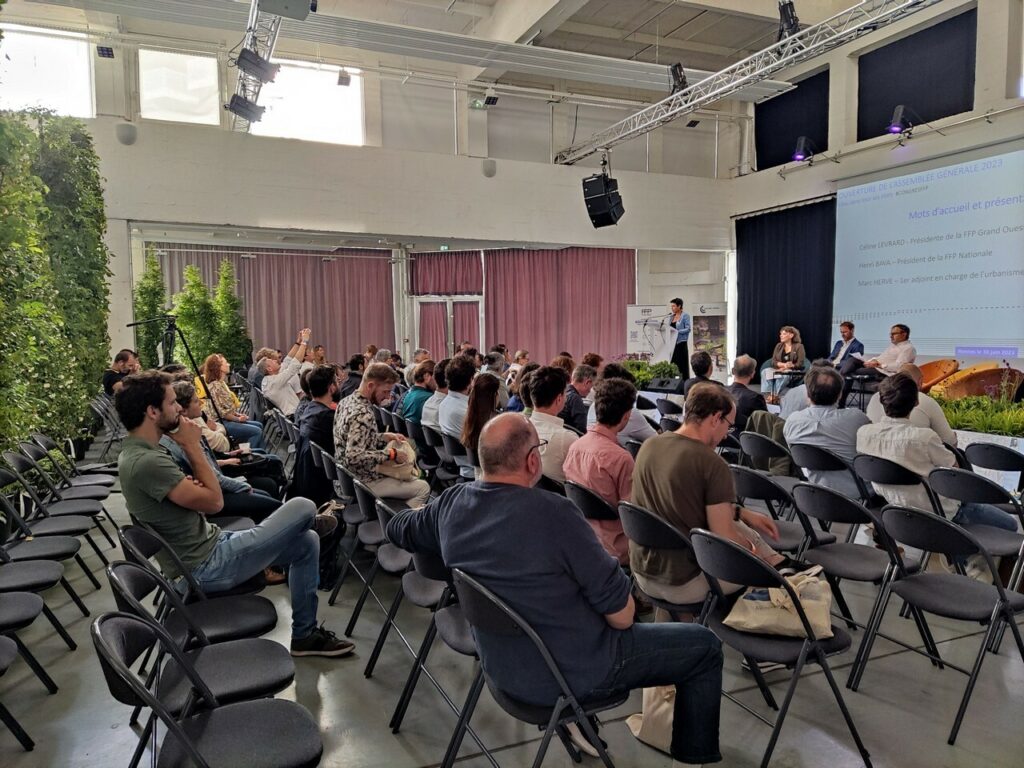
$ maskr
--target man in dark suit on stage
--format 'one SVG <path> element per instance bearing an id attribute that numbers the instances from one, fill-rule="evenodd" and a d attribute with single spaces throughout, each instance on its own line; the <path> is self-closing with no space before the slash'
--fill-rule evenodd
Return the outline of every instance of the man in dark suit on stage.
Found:
<path id="1" fill-rule="evenodd" d="M 853 354 L 864 354 L 864 345 L 854 337 L 854 324 L 849 321 L 843 321 L 839 327 L 841 338 L 835 344 L 828 358 L 832 365 L 837 368 Z"/>

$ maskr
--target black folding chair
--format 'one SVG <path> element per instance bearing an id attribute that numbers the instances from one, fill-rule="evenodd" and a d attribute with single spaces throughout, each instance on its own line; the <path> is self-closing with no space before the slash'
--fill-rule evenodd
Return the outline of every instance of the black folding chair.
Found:
<path id="1" fill-rule="evenodd" d="M 791 467 L 794 463 L 790 452 L 785 446 L 766 436 L 753 432 L 742 432 L 738 437 L 745 458 L 749 459 L 751 466 L 755 466 L 755 462 L 759 462 L 765 466 L 769 466 L 772 461 L 788 461 Z M 790 475 L 771 473 L 772 478 L 789 490 L 802 479 Z M 764 474 L 769 474 L 769 469 L 759 470 Z"/>
<path id="2" fill-rule="evenodd" d="M 564 483 L 546 475 L 541 475 L 535 487 L 561 496 L 566 496 L 566 493 Z"/>
<path id="3" fill-rule="evenodd" d="M 965 449 L 965 457 L 972 465 L 986 469 L 1007 472 L 1019 472 L 1020 476 L 1017 489 L 1018 493 L 1024 492 L 1024 454 L 1008 447 L 992 443 L 973 443 Z"/>
<path id="4" fill-rule="evenodd" d="M 610 521 L 619 521 L 619 515 L 617 509 L 591 489 L 571 481 L 566 481 L 564 488 L 565 494 L 580 510 L 585 518 L 589 520 Z"/>
<path id="5" fill-rule="evenodd" d="M 762 501 L 779 530 L 779 538 L 774 540 L 762 534 L 762 538 L 773 548 L 779 551 L 793 552 L 798 557 L 809 544 L 816 541 L 819 545 L 834 543 L 837 539 L 835 535 L 820 529 L 816 531 L 808 519 L 798 509 L 791 494 L 791 487 L 779 482 L 780 477 L 767 475 L 747 467 L 730 465 L 729 469 L 732 475 L 737 495 L 742 502 L 752 499 Z M 782 512 L 785 508 L 789 510 L 796 516 L 796 522 L 782 519 Z"/>
<path id="6" fill-rule="evenodd" d="M 659 421 L 658 425 L 661 432 L 674 432 L 681 426 L 681 422 L 676 418 L 668 416 L 663 416 Z"/>
<path id="7" fill-rule="evenodd" d="M 10 711 L 0 701 L 0 719 L 15 736 L 26 752 L 34 749 L 35 743 Z M 11 638 L 0 636 L 0 678 L 4 675 L 18 654 L 18 647 L 16 642 Z"/>
<path id="8" fill-rule="evenodd" d="M 874 484 L 902 486 L 908 487 L 921 486 L 928 498 L 933 512 L 941 517 L 945 517 L 945 513 L 941 504 L 927 480 L 893 461 L 883 458 L 859 453 L 854 460 L 854 469 L 857 474 L 866 481 Z"/>
<path id="9" fill-rule="evenodd" d="M 329 598 L 329 605 L 334 605 L 349 570 L 354 571 L 361 581 L 366 585 L 367 577 L 353 561 L 356 553 L 360 548 L 377 547 L 383 540 L 383 534 L 374 512 L 368 517 L 368 510 L 360 503 L 355 484 L 355 478 L 347 468 L 324 454 L 325 468 L 336 470 L 338 482 L 344 497 L 352 499 L 346 506 L 342 514 L 347 526 L 353 529 L 352 546 L 344 552 L 345 561 Z"/>
<path id="10" fill-rule="evenodd" d="M 26 592 L 11 592 L 0 595 L 0 639 L 5 637 L 14 642 L 17 652 L 25 661 L 36 676 L 44 685 L 50 694 L 56 694 L 58 687 L 29 649 L 18 636 L 17 632 L 31 625 L 45 609 L 45 603 L 39 595 Z"/>
<path id="11" fill-rule="evenodd" d="M 635 440 L 628 440 L 626 444 L 626 449 L 631 455 L 635 460 L 642 446 L 642 442 Z"/>
<path id="12" fill-rule="evenodd" d="M 683 407 L 678 404 L 666 398 L 661 398 L 656 400 L 655 404 L 658 411 L 662 416 L 683 416 Z"/>
<path id="13" fill-rule="evenodd" d="M 110 488 L 116 483 L 117 479 L 116 475 L 105 474 L 73 475 L 66 471 L 59 460 L 52 455 L 49 450 L 44 448 L 36 442 L 20 442 L 17 447 L 23 454 L 34 461 L 41 467 L 44 461 L 56 475 L 55 483 L 58 488 L 68 488 L 76 486 L 98 486 Z M 63 456 L 63 453 L 57 450 L 58 455 Z"/>
<path id="14" fill-rule="evenodd" d="M 126 613 L 108 613 L 97 618 L 92 626 L 92 638 L 110 694 L 118 701 L 129 706 L 148 707 L 168 731 L 160 747 L 159 765 L 166 768 L 192 766 L 211 768 L 238 764 L 241 754 L 249 768 L 313 768 L 320 763 L 323 747 L 318 726 L 306 709 L 292 702 L 271 698 L 227 704 L 219 700 L 191 662 L 162 627 Z M 158 646 L 174 661 L 193 690 L 196 703 L 203 707 L 202 711 L 178 719 L 131 669 L 141 655 Z"/>
<path id="15" fill-rule="evenodd" d="M 952 745 L 955 741 L 986 654 L 992 642 L 1003 625 L 1009 626 L 1024 661 L 1024 643 L 1016 623 L 1016 615 L 1024 611 L 1024 594 L 1004 590 L 991 555 L 971 532 L 935 514 L 907 507 L 887 506 L 881 512 L 881 522 L 891 540 L 927 551 L 941 553 L 952 559 L 978 555 L 984 559 L 993 577 L 993 584 L 989 585 L 959 574 L 929 572 L 907 573 L 898 550 L 893 546 L 889 546 L 890 557 L 901 576 L 886 591 L 872 634 L 881 623 L 890 594 L 894 593 L 919 610 L 946 618 L 982 624 L 986 630 L 972 668 L 968 670 L 940 658 L 937 654 L 916 651 L 968 676 L 968 683 L 947 742 Z M 861 662 L 856 684 L 870 657 L 870 642 Z"/>
<path id="16" fill-rule="evenodd" d="M 799 598 L 787 580 L 772 567 L 741 546 L 705 530 L 693 529 L 690 538 L 698 564 L 705 574 L 714 594 L 713 605 L 706 622 L 722 641 L 751 660 L 780 663 L 793 670 L 789 685 L 774 724 L 742 704 L 743 708 L 774 728 L 762 759 L 761 768 L 767 768 L 805 664 L 814 661 L 821 667 L 865 766 L 871 767 L 870 756 L 862 741 L 825 657 L 848 650 L 852 643 L 850 636 L 840 627 L 832 625 L 832 638 L 816 638 Z M 726 626 L 722 623 L 728 614 L 729 605 L 719 581 L 759 588 L 784 590 L 793 604 L 805 633 L 804 637 L 789 637 L 742 632 Z"/>
<path id="17" fill-rule="evenodd" d="M 86 464 L 77 464 L 73 456 L 68 452 L 64 446 L 43 433 L 33 433 L 32 438 L 40 447 L 47 451 L 58 451 L 68 462 L 72 476 L 86 475 L 96 473 L 103 475 L 116 474 L 117 470 L 116 464 L 107 462 Z"/>
<path id="18" fill-rule="evenodd" d="M 572 746 L 564 726 L 570 723 L 576 723 L 589 742 L 594 746 L 606 768 L 615 768 L 589 717 L 623 704 L 628 699 L 629 691 L 617 692 L 601 699 L 579 700 L 572 691 L 544 642 L 524 618 L 500 598 L 472 577 L 458 569 L 453 569 L 453 581 L 465 618 L 474 629 L 476 638 L 483 634 L 511 637 L 523 636 L 530 641 L 560 689 L 560 694 L 552 706 L 541 706 L 529 704 L 516 699 L 500 689 L 484 670 L 484 678 L 493 697 L 502 709 L 518 720 L 545 728 L 534 764 L 535 768 L 541 765 L 553 734 L 557 733 L 574 760 L 578 761 L 578 751 Z"/>
<path id="19" fill-rule="evenodd" d="M 848 473 L 858 490 L 859 500 L 867 506 L 880 509 L 885 503 L 879 503 L 878 498 L 867 486 L 864 480 L 854 469 L 852 462 L 847 461 L 833 451 L 823 447 L 804 443 L 794 443 L 789 446 L 791 457 L 795 465 L 804 471 L 823 472 L 831 472 Z M 856 529 L 851 529 L 854 534 Z"/>

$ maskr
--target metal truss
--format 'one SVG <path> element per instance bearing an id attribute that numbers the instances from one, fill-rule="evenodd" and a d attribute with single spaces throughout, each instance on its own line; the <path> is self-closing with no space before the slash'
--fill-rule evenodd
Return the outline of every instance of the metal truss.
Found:
<path id="1" fill-rule="evenodd" d="M 251 0 L 251 4 L 245 37 L 242 47 L 250 49 L 269 62 L 275 48 L 282 20 L 280 16 L 259 11 L 259 0 Z M 244 97 L 255 104 L 258 100 L 262 85 L 259 79 L 238 69 L 238 79 L 236 85 L 235 94 Z M 248 132 L 251 124 L 248 120 L 232 114 L 232 131 Z"/>
<path id="2" fill-rule="evenodd" d="M 935 4 L 941 0 L 865 0 L 857 5 L 785 39 L 672 95 L 557 153 L 553 162 L 569 165 L 618 144 L 642 135 L 732 94 L 779 71 L 826 52 Z"/>

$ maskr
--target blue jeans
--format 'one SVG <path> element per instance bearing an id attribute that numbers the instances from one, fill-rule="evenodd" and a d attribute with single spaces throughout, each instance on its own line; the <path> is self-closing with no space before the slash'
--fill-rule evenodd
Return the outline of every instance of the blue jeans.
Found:
<path id="1" fill-rule="evenodd" d="M 291 592 L 292 614 L 292 638 L 299 639 L 307 637 L 315 628 L 318 602 L 317 590 L 319 575 L 319 537 L 311 528 L 316 511 L 312 502 L 302 497 L 287 502 L 255 527 L 241 531 L 222 531 L 215 547 L 207 559 L 193 570 L 192 574 L 204 590 L 223 591 L 246 581 L 273 564 L 289 566 L 288 584 Z"/>
<path id="2" fill-rule="evenodd" d="M 597 688 L 587 694 L 587 698 L 608 695 L 615 691 L 671 684 L 676 686 L 671 746 L 671 755 L 675 761 L 697 764 L 718 762 L 722 759 L 719 750 L 719 724 L 723 658 L 720 640 L 712 631 L 700 625 L 687 623 L 641 623 L 617 634 L 620 639 L 615 662 L 608 676 Z"/>
<path id="3" fill-rule="evenodd" d="M 236 442 L 241 443 L 249 442 L 251 449 L 263 449 L 265 445 L 263 437 L 263 426 L 261 422 L 252 420 L 245 422 L 224 420 L 224 425 L 227 432 Z"/>
<path id="4" fill-rule="evenodd" d="M 998 528 L 1009 531 L 1017 532 L 1017 518 L 993 505 L 978 503 L 963 502 L 952 521 L 960 526 L 983 525 Z M 966 562 L 964 558 L 956 557 L 952 559 L 962 565 Z"/>

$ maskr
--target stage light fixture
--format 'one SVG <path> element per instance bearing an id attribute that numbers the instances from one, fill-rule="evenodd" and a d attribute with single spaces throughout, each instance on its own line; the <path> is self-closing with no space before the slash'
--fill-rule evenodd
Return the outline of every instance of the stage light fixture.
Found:
<path id="1" fill-rule="evenodd" d="M 674 94 L 686 89 L 688 86 L 688 80 L 682 63 L 678 62 L 670 66 L 670 72 L 673 84 L 671 92 Z"/>
<path id="2" fill-rule="evenodd" d="M 261 121 L 265 108 L 237 94 L 233 94 L 230 101 L 225 107 L 231 113 L 251 123 Z"/>
<path id="3" fill-rule="evenodd" d="M 337 84 L 340 86 L 349 86 L 351 82 L 351 75 L 343 69 L 338 72 Z"/>
<path id="4" fill-rule="evenodd" d="M 245 73 L 256 78 L 263 84 L 274 81 L 280 69 L 280 65 L 271 63 L 254 51 L 246 48 L 242 50 L 236 60 L 237 67 Z"/>
<path id="5" fill-rule="evenodd" d="M 913 125 L 906 113 L 910 110 L 903 104 L 896 106 L 889 124 L 887 131 L 891 134 L 911 133 Z"/>
<path id="6" fill-rule="evenodd" d="M 778 33 L 778 40 L 793 36 L 800 31 L 800 24 L 799 19 L 796 14 L 793 0 L 778 0 L 780 22 Z"/>
<path id="7" fill-rule="evenodd" d="M 799 136 L 796 145 L 792 158 L 796 162 L 801 162 L 810 161 L 814 155 L 814 143 L 806 136 Z"/>

